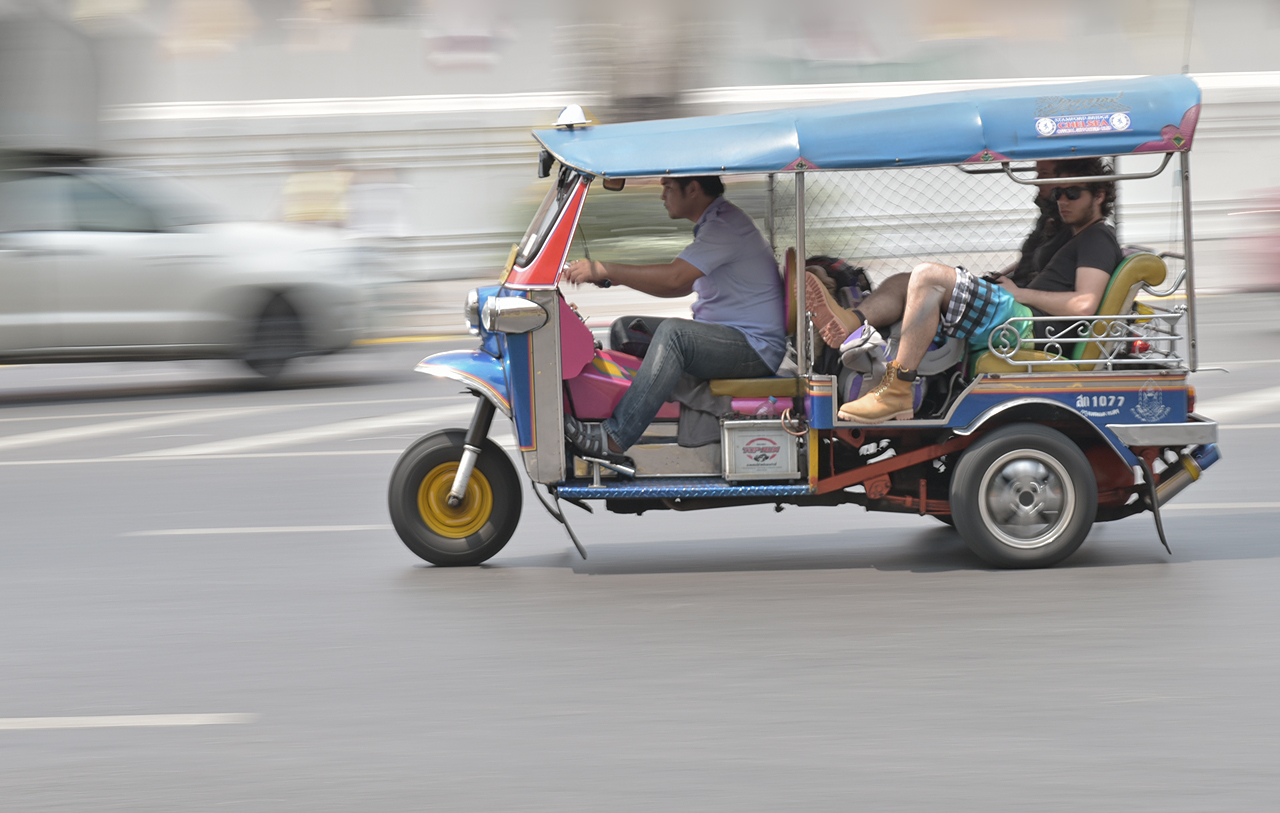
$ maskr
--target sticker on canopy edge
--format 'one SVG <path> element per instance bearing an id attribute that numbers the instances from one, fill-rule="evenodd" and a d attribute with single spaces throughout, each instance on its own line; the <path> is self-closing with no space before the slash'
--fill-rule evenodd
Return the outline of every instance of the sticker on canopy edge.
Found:
<path id="1" fill-rule="evenodd" d="M 1130 114 L 1122 112 L 1077 114 L 1039 117 L 1035 119 L 1035 127 L 1038 137 L 1053 137 L 1123 132 L 1133 129 Z"/>

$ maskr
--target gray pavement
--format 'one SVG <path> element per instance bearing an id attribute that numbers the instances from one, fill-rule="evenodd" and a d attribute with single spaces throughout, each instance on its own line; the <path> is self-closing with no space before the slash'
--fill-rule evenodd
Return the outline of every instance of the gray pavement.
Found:
<path id="1" fill-rule="evenodd" d="M 1280 447 L 1280 392 L 1248 403 L 1244 396 L 1280 386 L 1280 331 L 1272 317 L 1278 298 L 1212 297 L 1202 301 L 1202 361 L 1233 370 L 1195 376 L 1203 411 L 1222 410 L 1224 460 L 1174 502 L 1165 518 L 1174 555 L 1160 549 L 1149 515 L 1096 527 L 1083 549 L 1058 569 L 1028 572 L 993 572 L 968 552 L 953 531 L 927 518 L 868 514 L 855 507 L 775 511 L 768 507 L 642 516 L 570 514 L 591 558 L 580 561 L 562 532 L 530 498 L 514 540 L 484 568 L 435 569 L 412 557 L 390 530 L 384 495 L 393 460 L 416 437 L 437 426 L 463 424 L 470 399 L 453 385 L 411 372 L 419 357 L 469 341 L 376 345 L 298 365 L 282 390 L 264 391 L 230 362 L 0 367 L 0 809 L 25 811 L 776 810 L 1271 810 L 1280 787 L 1273 762 L 1280 745 L 1280 640 L 1272 631 L 1280 606 L 1280 501 L 1269 476 Z"/>

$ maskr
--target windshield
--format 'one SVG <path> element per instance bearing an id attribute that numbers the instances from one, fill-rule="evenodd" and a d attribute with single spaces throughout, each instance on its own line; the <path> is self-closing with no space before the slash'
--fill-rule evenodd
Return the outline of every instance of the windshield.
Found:
<path id="1" fill-rule="evenodd" d="M 578 174 L 567 167 L 562 167 L 555 184 L 548 192 L 520 243 L 515 265 L 524 269 L 535 258 L 573 191 Z"/>

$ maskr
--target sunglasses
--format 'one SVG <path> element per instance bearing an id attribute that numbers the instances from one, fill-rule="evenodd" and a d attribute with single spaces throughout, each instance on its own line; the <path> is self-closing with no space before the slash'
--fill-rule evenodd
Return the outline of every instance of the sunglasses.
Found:
<path id="1" fill-rule="evenodd" d="M 1064 196 L 1073 201 L 1078 200 L 1083 193 L 1088 190 L 1082 186 L 1071 186 L 1069 187 L 1055 187 L 1050 193 L 1051 198 L 1055 203 Z"/>

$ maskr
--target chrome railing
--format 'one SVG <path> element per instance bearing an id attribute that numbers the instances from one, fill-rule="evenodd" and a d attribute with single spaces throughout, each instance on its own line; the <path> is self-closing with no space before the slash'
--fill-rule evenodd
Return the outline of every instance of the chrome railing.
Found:
<path id="1" fill-rule="evenodd" d="M 1169 311 L 1141 302 L 1136 313 L 1075 318 L 1058 316 L 1013 318 L 1000 325 L 988 338 L 988 349 L 996 356 L 1017 367 L 1025 367 L 1027 372 L 1049 368 L 1078 369 L 1082 366 L 1091 366 L 1093 371 L 1156 366 L 1177 369 L 1187 366 L 1177 344 L 1186 338 L 1178 332 L 1178 324 L 1185 314 L 1183 305 Z M 1098 347 L 1097 356 L 1090 358 L 1076 358 L 1081 345 Z M 1034 332 L 1036 323 L 1044 324 L 1044 339 L 1026 339 L 1023 333 Z M 1019 350 L 1038 350 L 1034 358 L 1017 358 Z"/>

